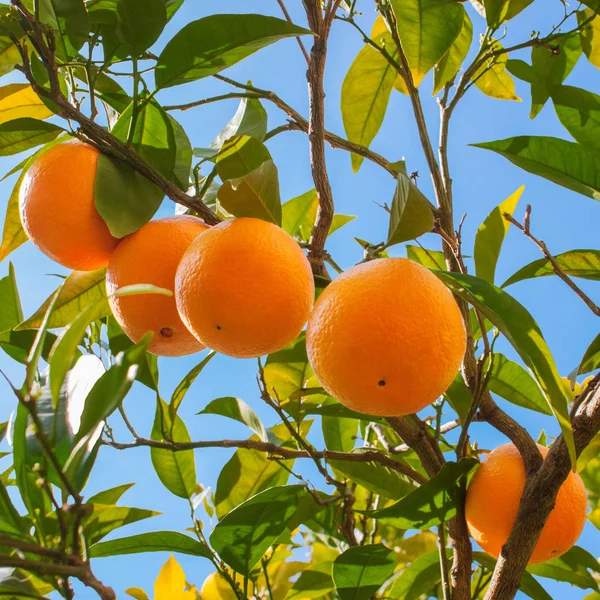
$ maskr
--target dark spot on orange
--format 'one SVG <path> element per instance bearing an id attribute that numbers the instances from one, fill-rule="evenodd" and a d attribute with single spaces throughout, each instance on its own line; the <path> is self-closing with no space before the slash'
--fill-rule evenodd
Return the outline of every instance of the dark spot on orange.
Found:
<path id="1" fill-rule="evenodd" d="M 382 379 L 378 381 L 378 386 L 383 387 L 386 385 L 386 381 Z"/>
<path id="2" fill-rule="evenodd" d="M 160 330 L 160 335 L 165 338 L 169 338 L 173 337 L 174 333 L 173 329 L 169 327 L 165 327 Z"/>
<path id="3" fill-rule="evenodd" d="M 216 329 L 220 331 L 222 328 L 220 325 L 216 325 Z"/>

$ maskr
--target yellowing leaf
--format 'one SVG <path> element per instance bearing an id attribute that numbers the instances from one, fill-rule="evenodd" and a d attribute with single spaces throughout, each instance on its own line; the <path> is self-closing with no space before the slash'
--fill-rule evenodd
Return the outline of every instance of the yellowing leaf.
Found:
<path id="1" fill-rule="evenodd" d="M 33 90 L 30 85 L 15 83 L 0 87 L 0 123 L 2 123 L 20 118 L 28 117 L 43 120 L 49 117 L 53 114 L 41 100 Z"/>
<path id="2" fill-rule="evenodd" d="M 507 54 L 501 54 L 486 61 L 474 76 L 475 85 L 485 94 L 496 99 L 507 100 L 522 101 L 515 92 L 514 80 L 506 70 Z M 491 47 L 495 50 L 503 48 L 499 42 L 494 41 Z"/>
<path id="3" fill-rule="evenodd" d="M 347 137 L 351 141 L 368 147 L 378 132 L 383 122 L 391 93 L 397 75 L 394 69 L 382 54 L 370 46 L 365 46 L 358 54 L 347 73 L 342 86 L 341 99 L 342 118 Z M 353 154 L 351 156 L 353 171 L 357 172 L 363 161 L 363 157 Z"/>
<path id="4" fill-rule="evenodd" d="M 149 600 L 147 595 L 142 589 L 138 588 L 128 588 L 125 593 L 131 596 L 137 600 Z"/>
<path id="5" fill-rule="evenodd" d="M 185 599 L 183 591 L 186 585 L 186 579 L 183 569 L 172 555 L 162 568 L 155 582 L 154 591 L 154 600 L 181 600 Z"/>
<path id="6" fill-rule="evenodd" d="M 592 21 L 585 25 L 581 32 L 581 44 L 584 52 L 590 62 L 598 68 L 600 68 L 600 16 L 596 16 Z M 588 20 L 594 14 L 592 9 L 588 8 L 583 11 L 579 11 L 577 14 L 579 25 Z"/>
<path id="7" fill-rule="evenodd" d="M 23 170 L 12 192 L 8 201 L 2 236 L 2 241 L 0 247 L 0 262 L 6 258 L 10 253 L 26 242 L 28 238 L 22 226 L 19 207 L 19 192 L 22 181 L 25 175 L 25 170 Z"/>

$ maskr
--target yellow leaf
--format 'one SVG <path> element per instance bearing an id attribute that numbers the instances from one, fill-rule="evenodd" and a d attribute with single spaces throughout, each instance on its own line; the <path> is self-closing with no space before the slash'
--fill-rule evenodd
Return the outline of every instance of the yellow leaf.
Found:
<path id="1" fill-rule="evenodd" d="M 581 32 L 581 42 L 582 48 L 589 61 L 598 68 L 600 68 L 600 16 L 596 16 L 592 21 L 585 25 Z M 588 20 L 593 15 L 593 11 L 589 7 L 583 11 L 577 13 L 579 25 Z"/>
<path id="2" fill-rule="evenodd" d="M 2 236 L 2 241 L 0 247 L 0 262 L 6 258 L 9 254 L 28 240 L 28 238 L 22 226 L 19 207 L 19 192 L 21 184 L 25 174 L 25 169 L 20 176 L 10 196 L 8 201 Z"/>
<path id="3" fill-rule="evenodd" d="M 27 117 L 42 120 L 52 116 L 52 113 L 28 84 L 10 84 L 0 88 L 0 123 L 4 123 L 15 119 Z"/>
<path id="4" fill-rule="evenodd" d="M 146 594 L 142 589 L 138 588 L 128 588 L 125 593 L 131 596 L 137 600 L 149 600 L 147 595 Z"/>
<path id="5" fill-rule="evenodd" d="M 474 76 L 475 85 L 485 94 L 496 99 L 507 100 L 521 101 L 521 98 L 516 95 L 514 81 L 510 74 L 507 72 L 505 66 L 508 59 L 507 54 L 501 54 L 490 59 L 484 63 Z M 494 41 L 491 47 L 495 50 L 503 48 L 499 42 Z"/>
<path id="6" fill-rule="evenodd" d="M 162 568 L 155 583 L 154 590 L 154 600 L 177 600 L 182 598 L 186 582 L 184 571 L 172 555 Z"/>

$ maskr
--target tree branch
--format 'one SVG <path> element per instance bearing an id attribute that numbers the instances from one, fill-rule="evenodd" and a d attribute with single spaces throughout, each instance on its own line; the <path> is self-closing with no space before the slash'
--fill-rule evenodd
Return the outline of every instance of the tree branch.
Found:
<path id="1" fill-rule="evenodd" d="M 309 242 L 308 258 L 315 274 L 329 278 L 325 264 L 325 245 L 334 216 L 334 201 L 326 166 L 325 145 L 325 103 L 324 78 L 327 53 L 327 44 L 332 21 L 340 0 L 336 0 L 333 6 L 329 6 L 324 16 L 320 0 L 303 0 L 309 26 L 316 35 L 311 49 L 307 75 L 309 94 L 309 126 L 308 130 L 311 168 L 318 199 L 318 207 L 316 219 Z"/>
<path id="2" fill-rule="evenodd" d="M 307 64 L 310 64 L 310 59 L 307 51 L 302 39 L 298 36 L 296 39 Z M 289 23 L 293 23 L 290 15 L 285 5 L 284 0 L 277 0 L 277 4 L 278 3 L 286 19 Z"/>
<path id="3" fill-rule="evenodd" d="M 531 205 L 527 205 L 524 222 L 523 224 L 519 223 L 513 216 L 508 213 L 504 213 L 504 218 L 515 226 L 538 247 L 544 256 L 551 264 L 555 273 L 562 281 L 566 283 L 593 313 L 593 314 L 600 317 L 600 307 L 567 275 L 551 252 L 543 241 L 536 238 L 530 231 L 530 225 Z"/>
<path id="4" fill-rule="evenodd" d="M 57 114 L 63 118 L 79 124 L 80 129 L 77 134 L 106 154 L 121 161 L 145 177 L 160 188 L 170 199 L 196 212 L 209 224 L 215 224 L 221 221 L 204 203 L 195 200 L 142 159 L 134 149 L 114 136 L 74 107 L 62 93 L 58 77 L 58 69 L 55 58 L 51 30 L 45 35 L 43 28 L 27 10 L 20 0 L 13 0 L 13 4 L 28 22 L 31 28 L 28 32 L 29 38 L 39 54 L 49 77 L 50 89 L 41 86 L 36 80 L 31 70 L 27 47 L 13 36 L 12 40 L 20 53 L 23 64 L 17 68 L 22 71 L 36 93 L 40 96 L 52 101 L 57 106 Z"/>

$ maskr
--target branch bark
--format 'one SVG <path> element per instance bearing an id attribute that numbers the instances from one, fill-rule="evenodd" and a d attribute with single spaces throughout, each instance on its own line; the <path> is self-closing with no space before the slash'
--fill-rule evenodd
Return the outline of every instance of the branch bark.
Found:
<path id="1" fill-rule="evenodd" d="M 318 207 L 316 220 L 309 242 L 308 258 L 316 275 L 329 278 L 325 262 L 325 245 L 334 216 L 334 201 L 326 166 L 325 145 L 325 102 L 324 79 L 327 54 L 327 44 L 333 18 L 341 0 L 337 0 L 323 12 L 320 0 L 303 0 L 309 26 L 316 35 L 310 53 L 307 75 L 309 94 L 309 126 L 308 130 L 311 168 L 318 199 Z"/>

